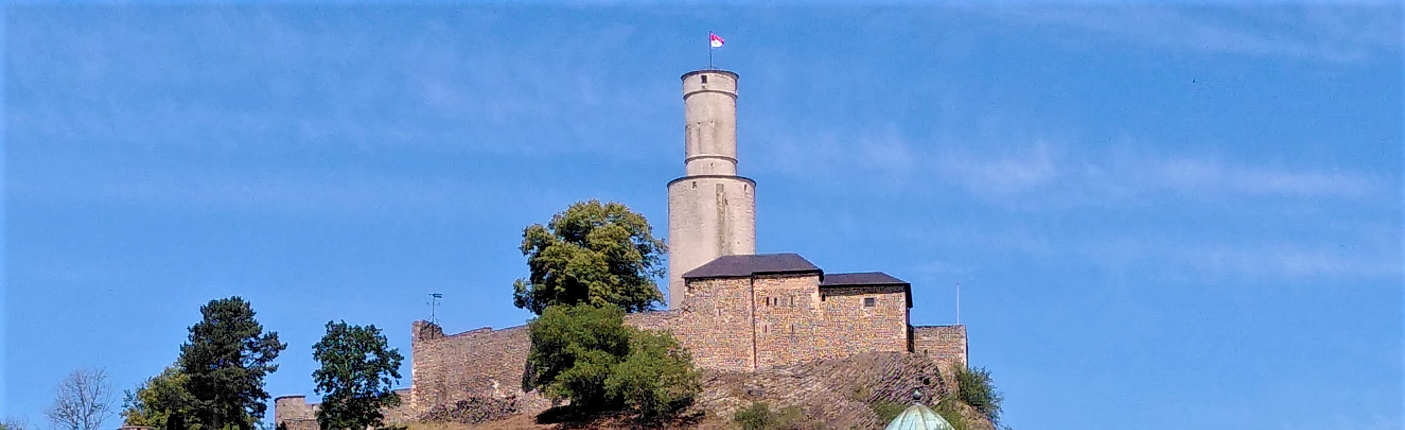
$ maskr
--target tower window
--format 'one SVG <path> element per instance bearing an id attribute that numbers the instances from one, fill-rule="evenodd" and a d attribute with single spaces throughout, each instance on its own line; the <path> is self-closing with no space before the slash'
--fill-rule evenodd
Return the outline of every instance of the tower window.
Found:
<path id="1" fill-rule="evenodd" d="M 867 297 L 869 298 L 864 298 L 863 302 L 863 306 L 866 307 L 874 307 L 876 304 L 876 299 L 871 297 Z"/>
<path id="2" fill-rule="evenodd" d="M 701 83 L 705 84 L 708 83 L 708 76 L 706 75 L 701 75 Z"/>

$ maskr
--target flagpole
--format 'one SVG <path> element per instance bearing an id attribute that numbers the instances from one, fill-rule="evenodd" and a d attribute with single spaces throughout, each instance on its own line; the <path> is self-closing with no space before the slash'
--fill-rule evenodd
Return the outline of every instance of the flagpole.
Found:
<path id="1" fill-rule="evenodd" d="M 709 62 L 708 69 L 713 69 L 713 52 L 714 48 L 711 39 L 714 33 L 710 31 L 709 34 L 709 39 L 708 43 L 709 47 Z"/>

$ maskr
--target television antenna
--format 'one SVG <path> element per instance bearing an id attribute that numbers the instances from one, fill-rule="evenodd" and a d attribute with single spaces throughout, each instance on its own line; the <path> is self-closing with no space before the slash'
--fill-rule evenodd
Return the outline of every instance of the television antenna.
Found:
<path id="1" fill-rule="evenodd" d="M 442 293 L 428 293 L 432 300 L 428 303 L 431 307 L 431 313 L 430 322 L 437 325 L 438 323 L 436 315 L 436 310 L 439 300 L 443 297 Z"/>

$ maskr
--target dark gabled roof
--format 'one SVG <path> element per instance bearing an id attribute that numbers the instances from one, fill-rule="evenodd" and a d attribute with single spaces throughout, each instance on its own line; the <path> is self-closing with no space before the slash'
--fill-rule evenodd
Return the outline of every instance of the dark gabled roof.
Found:
<path id="1" fill-rule="evenodd" d="M 826 274 L 823 279 L 820 285 L 821 287 L 830 286 L 880 285 L 910 285 L 907 282 L 881 272 L 864 272 L 860 273 Z"/>
<path id="2" fill-rule="evenodd" d="M 747 277 L 759 274 L 802 273 L 814 273 L 822 275 L 822 271 L 816 266 L 796 253 L 784 253 L 780 254 L 740 255 L 723 256 L 683 274 L 684 279 L 712 278 Z"/>
<path id="3" fill-rule="evenodd" d="M 861 286 L 903 286 L 907 308 L 912 308 L 911 287 L 909 283 L 881 272 L 864 272 L 862 273 L 852 273 L 830 274 L 824 275 L 819 286 L 822 289 L 828 287 Z"/>

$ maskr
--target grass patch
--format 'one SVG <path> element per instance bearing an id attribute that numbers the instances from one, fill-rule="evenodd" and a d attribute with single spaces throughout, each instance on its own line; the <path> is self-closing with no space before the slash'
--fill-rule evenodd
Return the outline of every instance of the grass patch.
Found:
<path id="1" fill-rule="evenodd" d="M 944 400 L 938 403 L 934 411 L 950 424 L 951 424 L 954 430 L 974 430 L 975 428 L 965 417 L 961 412 L 960 407 L 956 405 L 958 401 L 950 400 Z"/>
<path id="2" fill-rule="evenodd" d="M 749 407 L 736 412 L 733 417 L 733 422 L 738 424 L 744 430 L 806 430 L 820 428 L 819 424 L 807 418 L 802 409 L 797 406 L 790 406 L 774 412 L 765 402 L 754 402 Z"/>
<path id="3" fill-rule="evenodd" d="M 891 422 L 908 407 L 904 405 L 896 402 L 880 401 L 867 402 L 868 407 L 877 415 L 881 422 L 886 423 Z"/>

